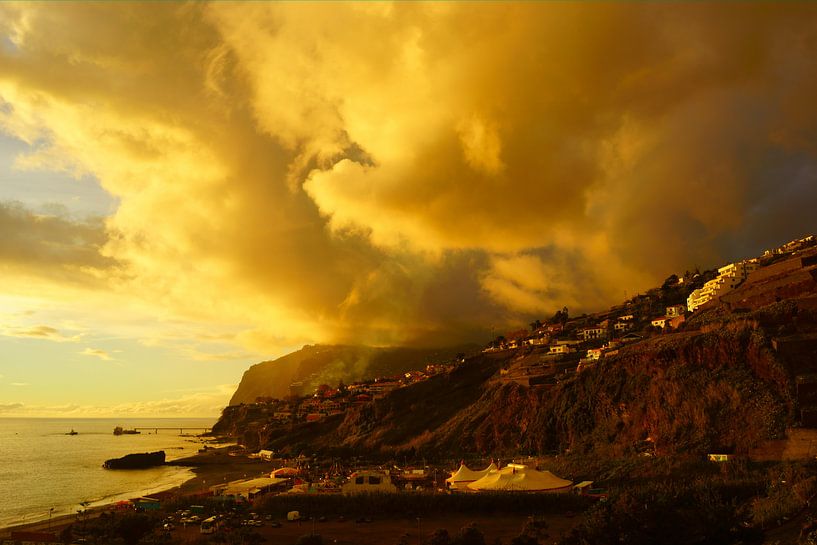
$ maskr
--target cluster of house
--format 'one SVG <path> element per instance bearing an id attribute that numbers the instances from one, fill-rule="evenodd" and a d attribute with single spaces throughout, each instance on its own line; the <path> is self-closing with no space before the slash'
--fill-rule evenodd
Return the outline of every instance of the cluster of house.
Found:
<path id="1" fill-rule="evenodd" d="M 610 319 L 605 319 L 592 325 L 576 329 L 567 324 L 545 324 L 525 337 L 526 331 L 512 332 L 507 335 L 508 339 L 502 338 L 489 344 L 482 352 L 493 352 L 518 349 L 525 346 L 542 347 L 546 349 L 546 354 L 553 356 L 574 354 L 585 347 L 587 343 L 596 344 L 602 341 L 608 341 L 601 347 L 587 348 L 587 358 L 593 360 L 599 359 L 602 354 L 618 347 L 623 343 L 641 340 L 641 336 L 634 333 L 628 333 L 634 326 L 636 317 L 632 314 L 626 314 Z M 677 305 L 666 308 L 666 316 L 653 320 L 652 325 L 662 328 L 676 320 L 676 325 L 684 320 L 685 305 Z"/>
<path id="2" fill-rule="evenodd" d="M 765 257 L 770 257 L 776 255 L 784 254 L 798 251 L 812 246 L 817 245 L 817 238 L 813 235 L 808 235 L 808 236 L 798 239 L 793 240 L 777 248 L 765 251 L 763 255 Z"/>
<path id="3" fill-rule="evenodd" d="M 292 395 L 287 399 L 282 400 L 277 398 L 263 397 L 256 398 L 255 405 L 272 420 L 279 423 L 300 422 L 317 422 L 329 416 L 345 413 L 349 408 L 366 404 L 383 397 L 388 393 L 396 389 L 426 380 L 434 375 L 451 370 L 456 364 L 429 364 L 424 371 L 410 371 L 398 376 L 382 377 L 370 381 L 358 382 L 347 385 L 340 385 L 334 388 L 325 384 L 318 386 L 312 394 L 304 396 Z M 298 391 L 303 387 L 301 383 L 293 383 L 290 388 L 291 393 Z"/>
<path id="4" fill-rule="evenodd" d="M 703 287 L 695 290 L 690 294 L 687 300 L 687 309 L 691 312 L 693 312 L 703 305 L 731 290 L 744 281 L 751 273 L 759 268 L 759 264 L 758 259 L 754 258 L 726 265 L 718 269 L 718 275 L 711 280 L 705 283 Z"/>

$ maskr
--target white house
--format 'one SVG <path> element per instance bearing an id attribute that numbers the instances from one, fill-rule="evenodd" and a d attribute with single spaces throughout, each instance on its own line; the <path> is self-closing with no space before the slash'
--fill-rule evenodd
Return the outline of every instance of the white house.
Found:
<path id="1" fill-rule="evenodd" d="M 551 354 L 567 354 L 571 353 L 576 350 L 569 345 L 564 344 L 562 345 L 559 344 L 555 345 L 551 345 L 549 352 Z"/>
<path id="2" fill-rule="evenodd" d="M 601 358 L 602 354 L 602 349 L 600 348 L 597 348 L 593 349 L 588 349 L 587 351 L 586 358 L 589 360 L 598 360 Z"/>
<path id="3" fill-rule="evenodd" d="M 628 321 L 617 321 L 614 325 L 614 330 L 618 332 L 621 332 L 629 330 L 632 326 L 632 323 Z"/>
<path id="4" fill-rule="evenodd" d="M 694 312 L 698 308 L 709 301 L 733 289 L 744 280 L 759 266 L 756 259 L 751 259 L 726 265 L 718 269 L 718 276 L 704 284 L 703 288 L 695 290 L 691 293 L 687 300 L 687 307 L 690 312 Z"/>
<path id="5" fill-rule="evenodd" d="M 582 329 L 580 333 L 585 341 L 602 338 L 606 338 L 607 334 L 607 328 L 595 326 Z"/>
<path id="6" fill-rule="evenodd" d="M 652 320 L 651 323 L 652 326 L 661 328 L 663 329 L 666 325 L 667 322 L 670 318 L 666 316 L 662 316 L 664 317 L 657 318 Z"/>

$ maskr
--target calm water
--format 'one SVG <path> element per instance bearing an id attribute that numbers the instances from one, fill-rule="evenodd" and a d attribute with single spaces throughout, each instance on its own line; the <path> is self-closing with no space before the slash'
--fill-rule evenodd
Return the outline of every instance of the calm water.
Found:
<path id="1" fill-rule="evenodd" d="M 194 454 L 201 446 L 201 440 L 195 437 L 181 437 L 178 430 L 161 430 L 156 434 L 143 430 L 141 434 L 114 436 L 112 432 L 116 425 L 126 428 L 155 426 L 162 427 L 181 426 L 190 427 L 197 426 L 210 427 L 216 419 L 72 419 L 0 418 L 0 523 L 0 527 L 48 518 L 50 508 L 54 508 L 54 515 L 74 513 L 80 508 L 80 501 L 97 505 L 139 496 L 178 485 L 193 476 L 188 469 L 173 467 L 160 467 L 142 470 L 116 471 L 101 469 L 104 460 L 132 453 L 164 450 L 169 460 Z M 64 435 L 72 429 L 79 435 Z M 201 431 L 185 431 L 196 435 Z"/>

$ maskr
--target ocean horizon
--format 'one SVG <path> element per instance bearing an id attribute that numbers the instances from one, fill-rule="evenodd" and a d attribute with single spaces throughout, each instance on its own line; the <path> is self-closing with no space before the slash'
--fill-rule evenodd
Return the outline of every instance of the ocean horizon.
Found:
<path id="1" fill-rule="evenodd" d="M 195 454 L 202 445 L 202 439 L 194 436 L 200 434 L 202 430 L 191 430 L 182 435 L 175 429 L 156 431 L 156 428 L 211 428 L 217 418 L 64 418 L 2 417 L 0 421 L 0 488 L 4 494 L 4 501 L 0 502 L 0 528 L 47 520 L 51 517 L 74 514 L 85 505 L 92 507 L 141 496 L 177 486 L 194 476 L 188 468 L 165 466 L 141 470 L 106 470 L 101 467 L 105 460 L 132 453 L 164 450 L 168 461 Z M 138 434 L 114 436 L 113 431 L 116 426 L 126 428 L 155 428 Z M 73 430 L 77 435 L 67 435 Z"/>

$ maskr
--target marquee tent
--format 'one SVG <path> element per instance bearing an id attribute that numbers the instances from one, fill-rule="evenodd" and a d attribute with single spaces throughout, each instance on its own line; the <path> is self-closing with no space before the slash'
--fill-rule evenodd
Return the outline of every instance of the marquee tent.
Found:
<path id="1" fill-rule="evenodd" d="M 493 462 L 486 468 L 482 470 L 472 470 L 465 465 L 463 461 L 457 471 L 452 473 L 452 475 L 446 481 L 452 489 L 459 490 L 466 490 L 468 484 L 478 480 L 482 478 L 492 471 L 496 470 L 497 466 Z"/>
<path id="2" fill-rule="evenodd" d="M 520 464 L 510 464 L 504 468 L 492 471 L 480 479 L 467 485 L 469 489 L 479 491 L 518 491 L 541 492 L 567 492 L 571 490 L 572 482 L 555 476 L 550 471 L 539 471 Z"/>
<path id="3" fill-rule="evenodd" d="M 270 477 L 284 478 L 296 476 L 300 474 L 301 470 L 296 468 L 288 467 L 283 467 L 275 470 L 270 473 Z"/>
<path id="4" fill-rule="evenodd" d="M 253 479 L 234 481 L 227 484 L 222 493 L 224 496 L 243 497 L 251 500 L 254 496 L 267 491 L 279 485 L 288 482 L 288 480 L 274 477 L 261 477 Z"/>
<path id="5" fill-rule="evenodd" d="M 343 495 L 348 495 L 364 493 L 394 493 L 398 491 L 396 486 L 392 482 L 388 473 L 371 470 L 353 472 L 348 482 L 341 487 Z"/>

